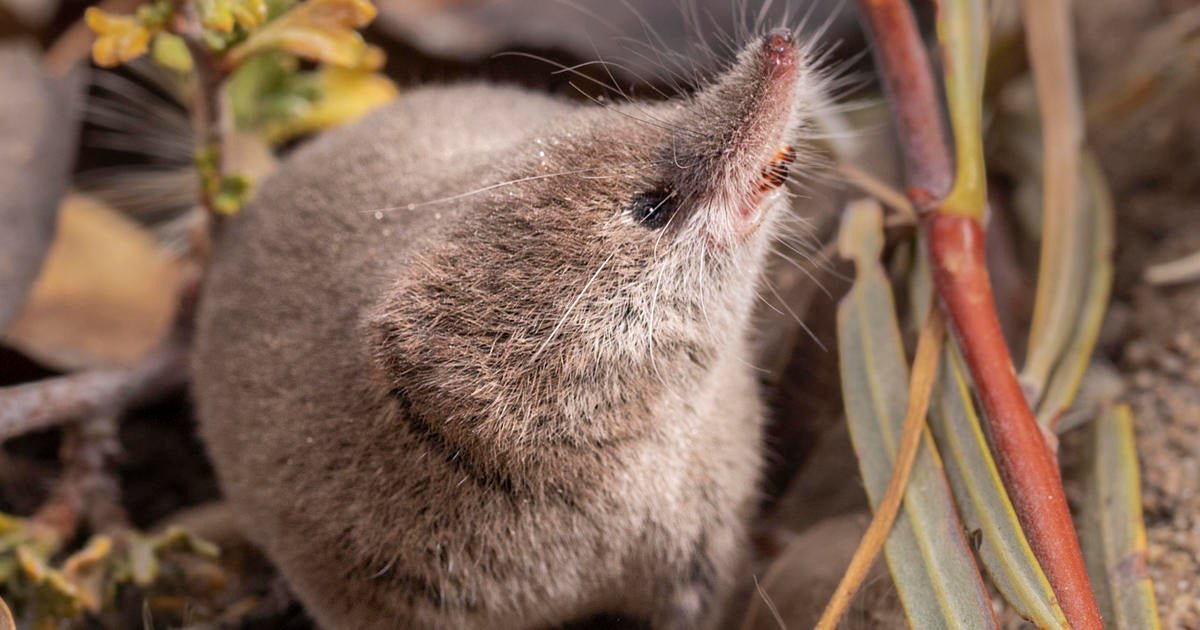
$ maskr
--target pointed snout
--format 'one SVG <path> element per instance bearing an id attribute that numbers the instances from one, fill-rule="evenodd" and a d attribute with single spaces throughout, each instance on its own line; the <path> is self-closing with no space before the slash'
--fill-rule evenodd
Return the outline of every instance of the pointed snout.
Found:
<path id="1" fill-rule="evenodd" d="M 765 61 L 764 65 L 767 70 L 773 74 L 794 72 L 794 68 L 797 62 L 798 53 L 793 33 L 784 27 L 770 31 L 764 38 L 762 45 L 762 52 Z"/>
<path id="2" fill-rule="evenodd" d="M 723 210 L 708 213 L 702 220 L 711 226 L 724 224 L 726 233 L 742 232 L 757 221 L 759 204 L 766 194 L 784 183 L 796 154 L 790 145 L 804 97 L 804 56 L 792 32 L 786 29 L 777 29 L 767 33 L 745 48 L 731 68 L 698 96 L 695 106 L 686 113 L 681 125 L 688 132 L 672 145 L 672 157 L 689 166 L 681 177 L 681 186 L 687 198 L 698 200 L 704 207 Z"/>

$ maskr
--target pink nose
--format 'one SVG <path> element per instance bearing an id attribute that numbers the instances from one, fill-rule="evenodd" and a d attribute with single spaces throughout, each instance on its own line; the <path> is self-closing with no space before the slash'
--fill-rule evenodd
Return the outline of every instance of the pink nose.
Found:
<path id="1" fill-rule="evenodd" d="M 767 49 L 774 53 L 783 54 L 791 51 L 794 45 L 794 39 L 791 31 L 785 28 L 773 29 L 767 36 L 766 43 Z"/>
<path id="2" fill-rule="evenodd" d="M 774 30 L 767 34 L 763 44 L 765 54 L 769 63 L 773 70 L 777 71 L 789 68 L 795 64 L 796 56 L 796 49 L 794 37 L 788 29 L 781 28 Z"/>

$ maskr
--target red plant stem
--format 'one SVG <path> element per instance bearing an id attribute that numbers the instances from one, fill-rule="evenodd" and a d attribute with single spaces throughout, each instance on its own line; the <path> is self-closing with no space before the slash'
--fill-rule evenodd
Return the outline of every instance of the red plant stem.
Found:
<path id="1" fill-rule="evenodd" d="M 1079 630 L 1103 627 L 1088 577 L 1062 485 L 1056 458 L 1049 449 L 1019 385 L 1010 360 L 996 312 L 984 256 L 984 236 L 979 222 L 967 217 L 938 213 L 925 220 L 935 280 L 944 309 L 950 316 L 965 359 L 977 386 L 988 423 L 989 444 L 1028 541 L 1073 628 Z"/>
<path id="2" fill-rule="evenodd" d="M 859 9 L 873 36 L 877 63 L 888 91 L 905 160 L 909 197 L 926 219 L 922 222 L 933 262 L 934 284 L 967 362 L 983 406 L 992 451 L 1025 534 L 1071 626 L 1077 630 L 1103 628 L 1075 532 L 1056 461 L 1046 443 L 1020 387 L 999 325 L 985 259 L 983 231 L 980 221 L 967 215 L 947 213 L 941 204 L 954 178 L 941 109 L 927 56 L 907 0 L 858 0 Z"/>
<path id="3" fill-rule="evenodd" d="M 876 64 L 883 70 L 882 77 L 905 153 L 904 167 L 909 196 L 919 212 L 926 213 L 936 209 L 938 203 L 948 192 L 952 183 L 953 164 L 947 148 L 945 124 L 940 113 L 942 109 L 925 49 L 916 27 L 914 17 L 907 2 L 892 0 L 858 0 L 861 17 L 872 35 Z"/>

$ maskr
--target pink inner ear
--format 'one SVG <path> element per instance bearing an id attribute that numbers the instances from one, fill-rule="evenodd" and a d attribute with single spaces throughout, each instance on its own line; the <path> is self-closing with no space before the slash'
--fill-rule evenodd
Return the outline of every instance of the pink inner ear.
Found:
<path id="1" fill-rule="evenodd" d="M 761 170 L 759 179 L 755 188 L 747 202 L 740 209 L 741 216 L 745 218 L 751 216 L 758 204 L 766 193 L 783 185 L 788 177 L 790 166 L 796 159 L 796 152 L 790 145 L 786 145 L 777 151 L 768 163 Z"/>

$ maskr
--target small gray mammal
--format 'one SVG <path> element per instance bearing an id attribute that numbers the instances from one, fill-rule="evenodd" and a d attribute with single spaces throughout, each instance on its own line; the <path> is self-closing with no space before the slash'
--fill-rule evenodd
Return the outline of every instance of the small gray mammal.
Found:
<path id="1" fill-rule="evenodd" d="M 328 133 L 296 152 L 219 235 L 200 307 L 193 368 L 199 423 L 222 487 L 248 535 L 265 549 L 320 625 L 329 628 L 550 628 L 600 615 L 642 621 L 654 628 L 712 628 L 735 586 L 746 581 L 747 527 L 758 497 L 764 413 L 751 361 L 751 314 L 769 248 L 789 203 L 783 183 L 821 99 L 821 78 L 790 31 L 776 29 L 746 46 L 730 69 L 692 96 L 661 102 L 588 106 L 514 88 L 477 84 L 416 89 L 357 124 Z"/>

